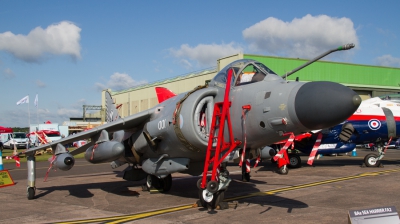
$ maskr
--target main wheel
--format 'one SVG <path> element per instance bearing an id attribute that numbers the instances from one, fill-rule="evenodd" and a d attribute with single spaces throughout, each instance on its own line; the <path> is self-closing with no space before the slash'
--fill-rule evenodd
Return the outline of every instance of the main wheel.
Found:
<path id="1" fill-rule="evenodd" d="M 148 189 L 149 190 L 154 187 L 158 189 L 160 185 L 159 177 L 158 179 L 156 176 L 152 175 L 147 175 L 146 180 L 146 186 Z"/>
<path id="2" fill-rule="evenodd" d="M 288 163 L 289 168 L 297 168 L 301 167 L 301 160 L 300 156 L 296 155 L 298 154 L 291 154 L 293 153 L 289 154 L 289 165 Z"/>
<path id="3" fill-rule="evenodd" d="M 367 154 L 364 159 L 364 162 L 367 167 L 378 167 L 380 164 L 380 160 L 376 160 L 378 159 L 378 155 L 377 155 L 373 153 L 369 153 L 371 154 Z"/>
<path id="4" fill-rule="evenodd" d="M 170 173 L 169 175 L 168 175 L 162 179 L 160 181 L 160 188 L 164 191 L 162 192 L 167 192 L 171 189 L 172 183 L 172 177 Z"/>
<path id="5" fill-rule="evenodd" d="M 217 207 L 222 200 L 223 202 L 224 196 L 224 191 L 219 191 L 215 193 L 212 193 L 210 192 L 206 189 L 199 189 L 199 197 L 201 206 L 205 208 L 213 209 L 217 208 Z"/>
<path id="6" fill-rule="evenodd" d="M 30 200 L 34 199 L 35 193 L 35 189 L 33 187 L 29 187 L 27 190 L 27 196 L 28 200 Z"/>
<path id="7" fill-rule="evenodd" d="M 279 174 L 286 175 L 288 174 L 289 170 L 287 167 L 288 166 L 283 166 L 277 169 L 279 170 L 277 171 Z"/>

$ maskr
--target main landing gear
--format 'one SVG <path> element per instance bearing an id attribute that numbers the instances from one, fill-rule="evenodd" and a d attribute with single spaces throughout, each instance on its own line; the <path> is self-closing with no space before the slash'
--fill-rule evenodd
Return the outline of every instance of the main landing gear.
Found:
<path id="1" fill-rule="evenodd" d="M 150 190 L 155 189 L 161 192 L 167 192 L 171 189 L 172 183 L 172 178 L 171 174 L 169 174 L 163 178 L 158 178 L 157 176 L 148 174 L 146 178 L 145 190 L 152 191 Z"/>

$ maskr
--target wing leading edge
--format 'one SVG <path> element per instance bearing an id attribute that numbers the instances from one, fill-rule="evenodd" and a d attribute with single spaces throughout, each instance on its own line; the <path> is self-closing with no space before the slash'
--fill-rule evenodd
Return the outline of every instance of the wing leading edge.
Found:
<path id="1" fill-rule="evenodd" d="M 60 140 L 56 141 L 30 149 L 18 154 L 27 154 L 31 153 L 51 147 L 54 151 L 57 145 L 60 144 L 64 145 L 79 140 L 85 139 L 92 138 L 101 133 L 101 131 L 105 130 L 110 133 L 112 133 L 121 130 L 130 130 L 142 126 L 144 122 L 149 120 L 153 110 L 149 109 L 150 110 L 143 111 L 125 118 L 121 118 L 116 121 L 99 126 L 83 132 L 77 133 L 79 134 L 70 135 L 67 137 Z M 92 141 L 93 143 L 93 138 Z"/>

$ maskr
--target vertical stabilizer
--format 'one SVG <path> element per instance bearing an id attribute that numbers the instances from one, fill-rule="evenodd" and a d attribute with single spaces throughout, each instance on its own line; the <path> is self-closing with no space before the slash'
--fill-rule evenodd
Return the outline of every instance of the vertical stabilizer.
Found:
<path id="1" fill-rule="evenodd" d="M 109 91 L 105 91 L 105 95 L 106 109 L 106 122 L 109 123 L 118 120 L 120 117 L 117 109 Z"/>
<path id="2" fill-rule="evenodd" d="M 157 93 L 158 102 L 160 103 L 172 97 L 176 96 L 177 95 L 170 90 L 164 87 L 155 87 L 156 95 Z"/>

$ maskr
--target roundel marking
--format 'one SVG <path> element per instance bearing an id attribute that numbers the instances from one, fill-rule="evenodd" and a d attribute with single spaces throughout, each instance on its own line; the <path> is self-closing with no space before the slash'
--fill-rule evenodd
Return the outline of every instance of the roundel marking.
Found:
<path id="1" fill-rule="evenodd" d="M 378 130 L 381 126 L 381 122 L 379 120 L 375 119 L 372 119 L 368 121 L 368 125 L 371 130 Z"/>

